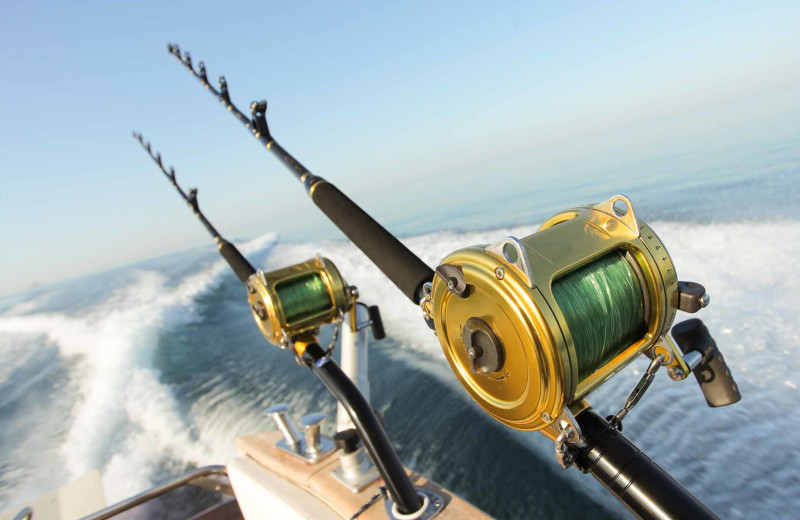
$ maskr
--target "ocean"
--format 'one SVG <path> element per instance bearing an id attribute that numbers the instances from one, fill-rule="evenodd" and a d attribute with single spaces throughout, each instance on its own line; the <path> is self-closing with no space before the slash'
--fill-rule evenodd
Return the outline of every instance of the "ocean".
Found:
<path id="1" fill-rule="evenodd" d="M 426 196 L 436 201 L 392 224 L 404 232 L 404 242 L 432 266 L 456 248 L 530 234 L 549 213 L 623 193 L 631 198 L 637 215 L 652 226 L 670 251 L 681 279 L 702 282 L 712 296 L 711 305 L 698 314 L 714 335 L 741 390 L 743 401 L 727 408 L 709 409 L 693 377 L 677 384 L 660 372 L 646 396 L 625 420 L 625 434 L 723 518 L 794 518 L 800 506 L 800 452 L 795 445 L 800 427 L 800 320 L 798 313 L 800 238 L 800 136 L 690 153 L 681 151 L 633 163 L 595 165 L 606 174 L 592 177 L 554 173 L 546 182 L 524 182 L 525 158 L 505 158 L 473 168 L 457 179 L 431 179 Z M 288 402 L 294 419 L 318 410 L 329 414 L 328 432 L 335 421 L 335 401 L 308 370 L 296 364 L 289 353 L 266 343 L 254 325 L 242 287 L 210 245 L 0 299 L 0 510 L 10 509 L 98 467 L 109 503 L 200 465 L 225 462 L 235 455 L 234 438 L 275 427 L 262 411 L 273 403 Z M 552 443 L 540 434 L 514 431 L 493 421 L 472 402 L 450 372 L 435 336 L 424 325 L 417 310 L 349 243 L 340 239 L 305 240 L 276 229 L 256 238 L 237 242 L 253 264 L 268 270 L 307 259 L 318 253 L 333 260 L 348 282 L 358 286 L 364 302 L 380 306 L 388 338 L 370 343 L 371 404 L 384 415 L 387 432 L 403 461 L 498 518 L 608 518 L 624 516 L 624 509 L 591 477 L 557 466 Z M 617 411 L 647 365 L 641 359 L 591 395 L 589 400 L 602 415 Z M 491 189 L 475 189 L 474 183 L 489 177 Z M 393 191 L 393 197 L 414 192 L 411 186 Z M 509 175 L 487 176 L 489 170 Z"/>

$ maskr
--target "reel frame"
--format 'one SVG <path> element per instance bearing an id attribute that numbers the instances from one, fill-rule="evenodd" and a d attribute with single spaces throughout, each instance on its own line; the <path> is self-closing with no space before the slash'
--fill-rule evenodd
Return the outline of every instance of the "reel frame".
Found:
<path id="1" fill-rule="evenodd" d="M 248 290 L 248 298 L 254 319 L 259 329 L 268 342 L 288 349 L 295 339 L 309 332 L 315 336 L 321 326 L 335 322 L 351 310 L 357 299 L 358 293 L 354 288 L 347 285 L 336 267 L 329 259 L 317 255 L 312 259 L 265 273 L 261 269 L 248 278 L 246 286 Z M 285 310 L 278 293 L 277 286 L 309 275 L 316 275 L 320 277 L 326 289 L 331 302 L 331 307 L 291 323 L 287 319 Z"/>
<path id="2" fill-rule="evenodd" d="M 580 206 L 557 214 L 544 222 L 536 233 L 520 239 L 508 237 L 490 246 L 474 246 L 454 251 L 443 260 L 432 283 L 428 311 L 446 358 L 456 376 L 475 401 L 498 421 L 520 430 L 541 430 L 552 439 L 560 432 L 559 421 L 567 408 L 575 415 L 587 405 L 581 400 L 644 352 L 653 355 L 654 344 L 670 365 L 679 366 L 681 358 L 663 338 L 673 323 L 678 307 L 678 281 L 673 263 L 662 242 L 649 226 L 637 219 L 630 202 L 625 196 L 617 195 L 597 205 Z M 551 290 L 554 280 L 615 250 L 622 250 L 637 273 L 643 291 L 647 328 L 643 336 L 583 380 L 578 380 L 578 355 L 564 317 Z M 461 338 L 463 325 L 475 316 L 492 326 L 502 346 L 506 360 L 501 370 L 490 373 L 473 373 L 472 360 Z"/>

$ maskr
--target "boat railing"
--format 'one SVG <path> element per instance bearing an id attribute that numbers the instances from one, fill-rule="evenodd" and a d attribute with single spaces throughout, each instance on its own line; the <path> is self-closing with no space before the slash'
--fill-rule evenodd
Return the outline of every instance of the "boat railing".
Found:
<path id="1" fill-rule="evenodd" d="M 164 495 L 183 486 L 201 480 L 200 487 L 208 487 L 208 477 L 217 476 L 227 477 L 226 467 L 222 465 L 211 465 L 196 469 L 177 478 L 144 491 L 127 499 L 107 507 L 90 515 L 84 517 L 79 520 L 102 520 L 110 518 Z M 227 494 L 231 493 L 229 485 L 213 482 L 213 489 Z"/>
<path id="2" fill-rule="evenodd" d="M 13 517 L 13 520 L 31 520 L 33 517 L 33 512 L 31 508 L 29 507 L 25 507 Z"/>

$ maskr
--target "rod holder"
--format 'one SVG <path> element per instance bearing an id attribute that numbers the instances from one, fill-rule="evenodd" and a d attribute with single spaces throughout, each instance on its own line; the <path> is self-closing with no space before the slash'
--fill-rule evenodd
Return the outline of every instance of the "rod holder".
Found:
<path id="1" fill-rule="evenodd" d="M 277 442 L 277 447 L 281 450 L 307 462 L 313 464 L 322 460 L 335 451 L 335 445 L 331 439 L 321 434 L 321 425 L 326 419 L 326 415 L 322 413 L 314 413 L 304 416 L 299 423 L 303 432 L 301 437 L 293 425 L 287 414 L 289 407 L 287 403 L 279 403 L 268 408 L 265 413 L 273 418 L 279 430 L 283 435 L 283 439 Z"/>
<path id="2" fill-rule="evenodd" d="M 286 444 L 294 450 L 299 448 L 301 444 L 301 440 L 290 420 L 287 416 L 288 404 L 284 403 L 279 403 L 268 408 L 265 413 L 271 417 L 272 417 L 281 433 L 283 434 Z"/>
<path id="3" fill-rule="evenodd" d="M 305 449 L 305 453 L 312 456 L 317 457 L 323 453 L 321 430 L 321 425 L 326 419 L 326 415 L 322 413 L 314 413 L 305 416 L 300 420 L 300 425 L 304 433 Z"/>

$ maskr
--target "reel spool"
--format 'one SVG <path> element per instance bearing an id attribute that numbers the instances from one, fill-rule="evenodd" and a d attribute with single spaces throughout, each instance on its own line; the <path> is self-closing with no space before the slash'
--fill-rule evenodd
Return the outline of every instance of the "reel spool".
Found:
<path id="1" fill-rule="evenodd" d="M 249 301 L 255 321 L 265 338 L 271 343 L 282 346 L 288 346 L 287 340 L 296 337 L 302 333 L 315 331 L 323 325 L 335 322 L 352 308 L 357 296 L 346 284 L 334 264 L 328 259 L 319 256 L 307 261 L 266 273 L 259 271 L 249 277 L 247 284 Z"/>
<path id="2" fill-rule="evenodd" d="M 583 398 L 644 352 L 651 356 L 662 354 L 672 372 L 684 378 L 690 371 L 669 338 L 665 338 L 679 308 L 679 285 L 673 263 L 662 242 L 646 224 L 636 218 L 629 200 L 620 194 L 600 204 L 574 208 L 549 218 L 535 234 L 520 239 L 508 237 L 492 245 L 463 248 L 447 256 L 438 268 L 423 307 L 432 322 L 450 367 L 476 402 L 498 421 L 520 430 L 541 430 L 552 439 L 559 433 L 561 423 L 587 406 Z"/>

